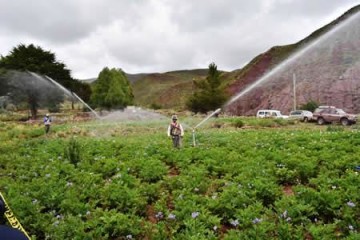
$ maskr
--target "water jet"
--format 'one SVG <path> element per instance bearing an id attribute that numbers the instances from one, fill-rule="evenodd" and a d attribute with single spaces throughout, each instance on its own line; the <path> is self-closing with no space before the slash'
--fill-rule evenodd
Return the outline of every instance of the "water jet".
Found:
<path id="1" fill-rule="evenodd" d="M 351 104 L 360 104 L 360 102 L 356 102 L 356 97 L 350 100 L 348 95 L 353 94 L 353 89 L 358 88 L 359 84 L 353 80 L 356 75 L 352 74 L 352 70 L 356 70 L 359 56 L 355 54 L 357 49 L 360 45 L 358 39 L 360 35 L 359 27 L 360 17 L 360 13 L 358 12 L 338 23 L 332 23 L 331 29 L 327 30 L 323 29 L 324 33 L 314 39 L 315 34 L 305 40 L 313 39 L 308 42 L 300 42 L 296 44 L 297 50 L 267 72 L 242 89 L 227 102 L 224 107 L 230 109 L 232 104 L 240 98 L 251 92 L 254 94 L 248 97 L 253 102 L 246 105 L 248 111 L 255 110 L 256 107 L 276 106 L 277 110 L 287 111 L 293 107 L 289 96 L 294 94 L 293 99 L 296 97 L 296 104 L 305 103 L 314 100 L 325 105 L 333 105 L 339 102 L 340 106 L 344 108 Z M 296 72 L 296 90 L 301 93 L 296 96 L 294 92 L 290 90 L 289 83 Z M 330 98 L 337 93 L 341 98 L 336 101 Z M 253 91 L 256 87 L 258 91 L 258 95 Z M 264 92 L 270 90 L 269 95 Z M 344 76 L 348 75 L 347 80 Z M 268 95 L 267 99 L 263 98 Z"/>
<path id="2" fill-rule="evenodd" d="M 212 113 L 205 118 L 198 124 L 192 129 L 192 136 L 193 142 L 193 146 L 196 146 L 196 141 L 195 130 L 209 119 L 216 114 L 218 114 L 221 110 L 221 108 L 216 109 L 213 113 Z"/>

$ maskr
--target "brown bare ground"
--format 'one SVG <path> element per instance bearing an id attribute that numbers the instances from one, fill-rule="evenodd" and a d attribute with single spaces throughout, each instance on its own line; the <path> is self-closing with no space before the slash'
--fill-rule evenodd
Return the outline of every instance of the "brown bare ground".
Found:
<path id="1" fill-rule="evenodd" d="M 293 196 L 294 194 L 293 190 L 291 185 L 287 185 L 283 187 L 283 193 L 287 196 Z"/>
<path id="2" fill-rule="evenodd" d="M 155 224 L 157 223 L 157 218 L 156 220 L 154 206 L 152 205 L 147 205 L 146 210 L 147 219 L 152 223 Z"/>

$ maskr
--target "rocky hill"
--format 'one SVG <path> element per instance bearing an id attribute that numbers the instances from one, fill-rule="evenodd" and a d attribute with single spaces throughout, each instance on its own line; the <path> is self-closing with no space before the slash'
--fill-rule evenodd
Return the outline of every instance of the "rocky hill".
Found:
<path id="1" fill-rule="evenodd" d="M 346 111 L 360 113 L 360 83 L 359 79 L 360 69 L 360 27 L 360 5 L 353 8 L 334 21 L 313 33 L 301 41 L 291 45 L 275 47 L 253 59 L 249 64 L 242 69 L 231 72 L 225 77 L 229 80 L 228 91 L 233 98 L 226 108 L 227 113 L 238 115 L 252 115 L 259 109 L 265 108 L 278 109 L 286 113 L 293 109 L 295 103 L 297 108 L 310 101 L 315 101 L 322 105 L 332 105 L 342 108 Z M 249 93 L 241 95 L 244 91 Z"/>
<path id="2" fill-rule="evenodd" d="M 229 96 L 229 101 L 223 108 L 228 114 L 239 115 L 254 115 L 258 109 L 277 109 L 286 114 L 294 108 L 299 109 L 304 104 L 310 101 L 314 101 L 322 105 L 333 105 L 353 113 L 360 113 L 360 53 L 360 4 L 345 13 L 337 19 L 314 32 L 299 42 L 284 46 L 276 46 L 257 56 L 243 68 L 228 72 L 222 72 L 221 77 Z M 136 105 L 157 108 L 167 108 L 179 110 L 184 109 L 186 100 L 195 90 L 193 81 L 199 81 L 205 78 L 207 74 L 207 69 L 197 69 L 193 70 L 185 70 L 162 73 L 127 74 L 128 78 L 132 84 Z"/>

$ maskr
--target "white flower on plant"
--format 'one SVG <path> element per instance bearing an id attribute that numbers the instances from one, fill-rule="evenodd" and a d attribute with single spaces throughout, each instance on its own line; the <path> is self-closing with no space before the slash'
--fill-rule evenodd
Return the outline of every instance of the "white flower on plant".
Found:
<path id="1" fill-rule="evenodd" d="M 37 199 L 33 199 L 32 202 L 32 204 L 35 204 L 39 201 Z"/>
<path id="2" fill-rule="evenodd" d="M 355 228 L 351 225 L 348 226 L 349 230 L 353 231 L 354 229 Z"/>
<path id="3" fill-rule="evenodd" d="M 92 212 L 88 211 L 87 210 L 86 215 L 90 215 L 90 213 Z"/>
<path id="4" fill-rule="evenodd" d="M 287 217 L 286 220 L 288 222 L 290 222 L 292 220 L 291 217 Z"/>
<path id="5" fill-rule="evenodd" d="M 193 219 L 194 217 L 194 219 L 198 217 L 200 213 L 198 212 L 193 212 L 191 215 Z"/>
<path id="6" fill-rule="evenodd" d="M 214 231 L 217 231 L 218 227 L 215 225 L 213 228 Z"/>
<path id="7" fill-rule="evenodd" d="M 130 234 L 126 236 L 126 239 L 132 239 L 132 235 Z"/>
<path id="8" fill-rule="evenodd" d="M 256 224 L 262 222 L 262 221 L 261 217 L 259 220 L 259 218 L 255 218 L 252 222 L 254 224 Z"/>
<path id="9" fill-rule="evenodd" d="M 194 188 L 195 193 L 196 192 L 199 192 L 199 188 L 195 187 L 197 188 Z"/>
<path id="10" fill-rule="evenodd" d="M 163 214 L 160 210 L 160 212 L 159 212 L 154 216 L 158 219 L 162 219 L 163 218 Z"/>
<path id="11" fill-rule="evenodd" d="M 168 219 L 175 220 L 176 219 L 176 215 L 171 213 L 168 215 Z"/>
<path id="12" fill-rule="evenodd" d="M 51 177 L 51 173 L 50 175 L 49 173 L 44 176 L 47 178 Z"/>
<path id="13" fill-rule="evenodd" d="M 286 218 L 288 213 L 286 209 L 280 216 L 285 219 Z"/>
<path id="14" fill-rule="evenodd" d="M 233 226 L 236 227 L 240 224 L 239 223 L 238 219 L 234 220 L 233 220 L 229 223 Z"/>
<path id="15" fill-rule="evenodd" d="M 67 182 L 66 185 L 66 187 L 70 187 L 74 184 L 71 182 Z"/>
<path id="16" fill-rule="evenodd" d="M 355 207 L 356 205 L 354 202 L 350 201 L 348 201 L 347 204 L 349 207 Z"/>

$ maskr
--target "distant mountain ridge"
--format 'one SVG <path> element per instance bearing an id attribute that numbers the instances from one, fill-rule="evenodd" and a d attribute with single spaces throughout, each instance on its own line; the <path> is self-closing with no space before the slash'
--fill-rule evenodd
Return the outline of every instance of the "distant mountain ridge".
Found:
<path id="1" fill-rule="evenodd" d="M 326 34 L 332 31 L 352 17 L 356 18 L 350 26 L 342 27 L 336 35 L 331 37 L 312 49 L 272 77 L 259 87 L 255 88 L 232 104 L 224 107 L 227 113 L 235 115 L 254 115 L 257 110 L 261 108 L 277 109 L 287 113 L 294 108 L 293 76 L 296 75 L 296 107 L 298 108 L 309 101 L 315 101 L 323 105 L 334 105 L 350 112 L 360 113 L 360 82 L 357 78 L 360 74 L 360 40 L 360 17 L 356 17 L 360 10 L 360 5 L 354 7 L 335 20 L 314 32 L 307 37 L 296 43 L 283 46 L 275 46 L 257 56 L 244 67 L 230 72 L 222 71 L 221 78 L 224 86 L 230 97 L 234 96 L 254 83 L 305 47 L 319 40 Z M 206 79 L 208 69 L 195 69 L 193 70 L 183 70 L 160 73 L 127 74 L 128 78 L 132 85 L 136 104 L 140 106 L 153 107 L 181 110 L 185 109 L 186 100 L 196 90 L 192 82 Z"/>
<path id="2" fill-rule="evenodd" d="M 193 81 L 198 81 L 204 79 L 207 75 L 208 69 L 193 69 L 191 70 L 184 70 L 172 71 L 161 73 L 152 73 L 126 74 L 131 84 L 133 90 L 135 105 L 151 108 L 166 108 L 180 110 L 184 110 L 187 98 L 195 91 Z M 96 81 L 96 78 L 82 80 L 92 84 Z"/>

